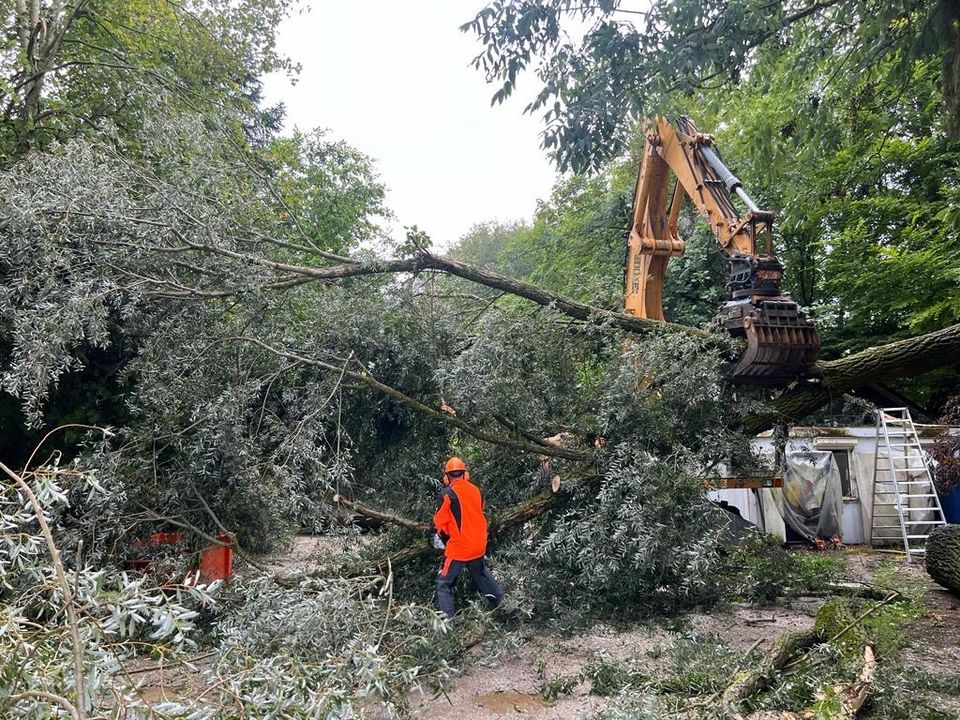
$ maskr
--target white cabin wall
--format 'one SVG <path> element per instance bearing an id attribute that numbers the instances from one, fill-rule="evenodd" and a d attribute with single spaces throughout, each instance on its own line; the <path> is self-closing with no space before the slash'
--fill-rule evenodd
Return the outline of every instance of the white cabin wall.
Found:
<path id="1" fill-rule="evenodd" d="M 787 447 L 849 452 L 850 492 L 844 496 L 842 521 L 843 541 L 847 545 L 870 544 L 871 538 L 874 459 L 877 439 L 875 426 L 863 427 L 817 428 L 793 428 Z M 724 501 L 737 508 L 744 518 L 782 542 L 786 536 L 785 524 L 779 509 L 782 505 L 782 490 L 775 488 L 755 491 L 743 489 L 709 490 L 709 497 L 717 502 Z M 755 452 L 772 458 L 775 452 L 775 441 L 767 434 L 753 439 L 751 443 Z M 937 439 L 921 437 L 921 446 L 928 449 Z"/>

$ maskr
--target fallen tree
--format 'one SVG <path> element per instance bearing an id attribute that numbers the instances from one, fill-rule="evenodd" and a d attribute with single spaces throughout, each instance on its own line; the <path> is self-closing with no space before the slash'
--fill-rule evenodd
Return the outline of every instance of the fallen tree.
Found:
<path id="1" fill-rule="evenodd" d="M 343 264 L 319 268 L 296 264 L 278 262 L 254 255 L 232 252 L 210 245 L 192 244 L 188 246 L 197 251 L 214 253 L 284 273 L 266 283 L 268 287 L 290 287 L 296 284 L 386 273 L 411 273 L 437 271 L 523 298 L 541 306 L 548 306 L 575 320 L 613 328 L 640 336 L 659 331 L 683 333 L 710 341 L 722 352 L 735 352 L 740 344 L 693 327 L 647 319 L 588 305 L 520 280 L 421 250 L 413 258 L 373 262 L 354 261 L 342 256 Z M 952 364 L 960 351 L 960 323 L 922 335 L 867 349 L 836 360 L 822 360 L 770 402 L 773 412 L 768 416 L 747 415 L 742 419 L 747 430 L 756 434 L 777 424 L 797 422 L 835 398 L 867 384 L 921 374 Z M 209 297 L 211 292 L 232 295 L 237 291 L 192 288 L 182 291 L 184 297 Z"/>
<path id="2" fill-rule="evenodd" d="M 736 674 L 731 683 L 722 693 L 721 700 L 724 705 L 734 708 L 742 702 L 767 687 L 777 673 L 800 652 L 810 647 L 821 638 L 819 632 L 814 628 L 787 633 L 776 639 L 772 647 L 754 667 Z"/>
<path id="3" fill-rule="evenodd" d="M 857 679 L 849 683 L 832 685 L 828 688 L 821 688 L 818 693 L 821 700 L 829 695 L 834 699 L 835 709 L 826 708 L 797 712 L 785 710 L 778 711 L 764 710 L 753 712 L 746 716 L 736 714 L 732 716 L 737 720 L 815 720 L 819 718 L 827 720 L 851 720 L 857 717 L 869 696 L 875 678 L 877 662 L 873 648 L 866 644 L 863 649 L 863 664 Z"/>
<path id="4" fill-rule="evenodd" d="M 772 648 L 750 669 L 737 673 L 720 698 L 724 707 L 738 718 L 745 718 L 736 712 L 742 704 L 772 684 L 778 676 L 796 671 L 801 664 L 817 665 L 823 662 L 824 656 L 814 659 L 810 657 L 816 644 L 845 656 L 851 655 L 851 649 L 864 659 L 856 680 L 819 688 L 816 693 L 816 709 L 798 712 L 784 710 L 776 711 L 756 711 L 746 716 L 746 720 L 812 720 L 818 716 L 848 720 L 856 717 L 869 695 L 876 671 L 876 658 L 874 648 L 870 645 L 860 627 L 863 621 L 893 601 L 904 599 L 895 591 L 879 603 L 872 603 L 854 618 L 850 599 L 834 599 L 819 608 L 813 628 L 786 633 L 775 641 Z"/>
<path id="5" fill-rule="evenodd" d="M 437 553 L 427 536 L 433 527 L 428 523 L 411 519 L 394 513 L 381 510 L 335 495 L 333 501 L 362 516 L 410 530 L 418 535 L 405 546 L 354 570 L 357 574 L 376 571 L 384 575 L 388 572 Z M 492 543 L 496 543 L 498 537 L 520 524 L 539 516 L 554 508 L 559 500 L 573 488 L 582 489 L 596 486 L 602 478 L 598 475 L 590 475 L 564 482 L 559 490 L 547 489 L 523 501 L 496 513 L 491 519 L 489 530 Z M 281 585 L 291 587 L 310 577 L 325 576 L 329 572 L 323 570 L 310 573 L 276 574 L 273 578 Z"/>
<path id="6" fill-rule="evenodd" d="M 930 370 L 949 364 L 960 350 L 960 325 L 955 325 L 935 332 L 873 348 L 836 360 L 818 361 L 807 375 L 783 390 L 770 404 L 772 411 L 762 416 L 751 414 L 741 416 L 739 421 L 746 432 L 754 434 L 770 428 L 777 423 L 796 422 L 836 397 L 865 384 Z M 414 259 L 372 263 L 346 262 L 336 267 L 319 269 L 262 260 L 267 267 L 298 275 L 306 282 L 393 272 L 440 271 L 550 307 L 574 320 L 614 328 L 643 337 L 659 330 L 694 337 L 723 354 L 732 350 L 728 338 L 708 335 L 701 330 L 673 324 L 656 322 L 585 305 L 520 281 L 426 252 L 419 252 Z M 435 421 L 452 425 L 479 440 L 538 455 L 548 455 L 575 461 L 587 461 L 592 453 L 536 442 L 529 432 L 510 424 L 511 436 L 502 436 L 483 431 L 449 412 L 435 408 L 377 380 L 366 370 L 351 370 L 282 349 L 270 347 L 253 337 L 236 338 L 259 345 L 280 356 L 340 374 L 387 395 Z M 512 506 L 499 522 L 501 529 L 545 513 L 555 505 L 555 495 L 545 491 Z M 354 505 L 356 511 L 371 518 L 421 531 L 427 529 L 424 523 L 406 519 L 372 507 Z M 429 546 L 424 542 L 417 541 L 390 555 L 388 560 L 397 567 L 430 553 Z M 379 565 L 385 566 L 388 558 L 383 558 Z"/>
<path id="7" fill-rule="evenodd" d="M 637 502 L 655 487 L 647 474 L 683 474 L 683 509 L 697 504 L 703 488 L 689 479 L 733 456 L 746 460 L 749 435 L 779 422 L 790 422 L 868 379 L 889 378 L 948 363 L 960 347 L 959 326 L 821 363 L 762 409 L 756 397 L 736 399 L 718 372 L 724 361 L 737 354 L 739 342 L 692 327 L 640 319 L 415 247 L 397 249 L 401 256 L 380 260 L 317 236 L 305 225 L 279 218 L 269 181 L 254 177 L 260 196 L 240 199 L 230 178 L 239 165 L 214 153 L 221 141 L 194 124 L 149 127 L 150 140 L 165 146 L 195 143 L 191 157 L 212 157 L 213 163 L 170 167 L 118 157 L 115 148 L 79 141 L 56 155 L 35 155 L 0 177 L 17 213 L 4 217 L 3 236 L 11 246 L 9 280 L 2 313 L 16 325 L 5 386 L 19 394 L 27 418 L 39 420 L 48 390 L 77 367 L 83 348 L 128 348 L 114 363 L 131 382 L 124 400 L 133 410 L 120 442 L 100 448 L 119 505 L 90 512 L 96 538 L 125 533 L 129 506 L 217 533 L 198 496 L 247 549 L 267 549 L 298 527 L 328 523 L 333 493 L 379 516 L 408 519 L 407 529 L 418 532 L 428 515 L 438 457 L 460 448 L 482 469 L 480 480 L 502 510 L 502 530 L 542 516 L 547 530 L 569 519 L 571 533 L 595 533 L 587 517 L 609 499 L 566 492 L 579 476 L 615 477 L 616 462 L 666 458 L 670 467 L 646 466 L 635 485 L 617 490 Z M 657 545 L 644 522 L 624 516 L 612 500 L 603 509 L 643 554 Z M 535 478 L 541 456 L 552 458 L 565 482 L 557 497 Z M 392 553 L 391 562 L 400 566 L 427 551 L 420 541 Z M 552 537 L 558 552 L 593 568 L 583 549 Z M 569 517 L 552 517 L 559 496 L 577 498 Z M 579 441 L 553 447 L 540 439 L 563 431 Z M 637 388 L 637 372 L 654 368 L 654 386 Z M 636 338 L 634 357 L 623 358 L 624 337 Z M 462 291 L 464 282 L 494 291 L 486 296 Z M 50 325 L 51 308 L 62 308 L 58 323 Z M 59 279 L 38 287 L 34 277 Z M 459 293 L 471 299 L 439 302 Z"/>

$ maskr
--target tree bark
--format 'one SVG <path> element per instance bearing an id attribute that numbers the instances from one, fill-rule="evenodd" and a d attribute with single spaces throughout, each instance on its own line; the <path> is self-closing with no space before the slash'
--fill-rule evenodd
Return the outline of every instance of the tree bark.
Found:
<path id="1" fill-rule="evenodd" d="M 937 331 L 880 346 L 876 346 L 837 360 L 819 362 L 812 368 L 808 381 L 800 381 L 788 388 L 771 403 L 777 417 L 746 416 L 744 424 L 749 433 L 757 433 L 772 427 L 776 421 L 797 422 L 834 398 L 870 383 L 923 374 L 931 370 L 957 363 L 960 356 L 960 323 Z"/>
<path id="2" fill-rule="evenodd" d="M 80 12 L 84 9 L 90 0 L 79 0 L 69 12 L 64 12 L 63 3 L 58 1 L 48 8 L 46 18 L 41 15 L 39 0 L 31 0 L 28 10 L 25 0 L 17 0 L 17 34 L 26 64 L 23 70 L 24 80 L 21 85 L 25 92 L 18 118 L 20 125 L 15 153 L 19 155 L 27 154 L 33 144 L 36 123 L 41 116 L 41 107 L 44 84 L 47 76 L 55 66 L 55 62 L 67 33 Z"/>
<path id="3" fill-rule="evenodd" d="M 640 335 L 659 330 L 668 330 L 697 336 L 702 339 L 714 341 L 719 345 L 725 344 L 720 337 L 694 327 L 638 317 L 589 305 L 529 283 L 505 276 L 493 271 L 422 251 L 412 258 L 365 262 L 350 262 L 336 266 L 316 267 L 274 261 L 255 255 L 237 252 L 212 245 L 203 245 L 182 239 L 185 245 L 194 250 L 211 253 L 257 265 L 288 274 L 283 281 L 285 287 L 304 283 L 289 280 L 289 274 L 303 278 L 303 282 L 336 280 L 360 276 L 435 270 L 527 299 L 541 306 L 549 306 L 570 317 L 585 322 L 613 327 Z M 200 297 L 210 295 L 210 291 L 197 289 L 194 293 L 184 292 L 183 297 L 195 296 Z M 275 284 L 281 280 L 275 279 L 265 285 Z M 161 285 L 168 285 L 168 281 L 157 281 Z M 213 296 L 220 297 L 224 293 L 216 292 Z"/>
<path id="4" fill-rule="evenodd" d="M 333 502 L 344 506 L 360 515 L 385 523 L 394 524 L 408 529 L 415 532 L 426 532 L 430 528 L 429 524 L 406 518 L 397 514 L 379 510 L 344 498 L 340 495 L 333 496 Z"/>
<path id="5" fill-rule="evenodd" d="M 581 321 L 611 326 L 631 333 L 644 334 L 663 329 L 697 335 L 704 339 L 715 339 L 711 334 L 693 327 L 643 318 L 591 306 L 543 289 L 535 285 L 504 276 L 492 271 L 428 253 L 420 253 L 417 264 L 424 268 L 437 270 L 527 299 L 543 306 L 551 306 L 567 316 Z"/>
<path id="6" fill-rule="evenodd" d="M 790 632 L 778 638 L 773 647 L 755 668 L 738 674 L 722 695 L 722 703 L 729 707 L 734 707 L 747 698 L 755 694 L 767 686 L 775 674 L 798 652 L 814 644 L 819 638 L 818 632 L 814 629 Z"/>

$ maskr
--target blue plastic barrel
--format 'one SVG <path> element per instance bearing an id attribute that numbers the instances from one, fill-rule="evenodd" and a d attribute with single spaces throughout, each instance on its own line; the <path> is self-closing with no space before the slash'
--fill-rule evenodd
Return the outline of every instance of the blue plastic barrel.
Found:
<path id="1" fill-rule="evenodd" d="M 946 521 L 952 524 L 960 524 L 960 485 L 948 494 L 940 498 L 941 503 Z"/>

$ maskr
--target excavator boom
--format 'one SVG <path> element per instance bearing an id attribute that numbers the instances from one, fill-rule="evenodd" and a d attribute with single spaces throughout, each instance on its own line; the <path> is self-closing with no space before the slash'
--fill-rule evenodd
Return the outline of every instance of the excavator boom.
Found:
<path id="1" fill-rule="evenodd" d="M 788 383 L 816 361 L 820 346 L 819 336 L 812 322 L 804 317 L 794 301 L 781 293 L 783 269 L 774 252 L 772 228 L 775 214 L 760 209 L 742 187 L 740 181 L 726 168 L 713 148 L 713 136 L 699 133 L 690 119 L 682 116 L 675 127 L 665 119 L 658 119 L 647 135 L 637 185 L 625 267 L 625 312 L 641 317 L 663 320 L 662 295 L 668 259 L 682 255 L 685 247 L 677 227 L 683 197 L 689 197 L 708 223 L 730 264 L 727 286 L 732 298 L 719 310 L 719 319 L 734 335 L 746 338 L 748 348 L 730 372 L 732 382 L 773 385 Z M 668 199 L 670 173 L 677 177 L 672 197 Z M 733 200 L 734 194 L 745 209 L 741 214 Z"/>

